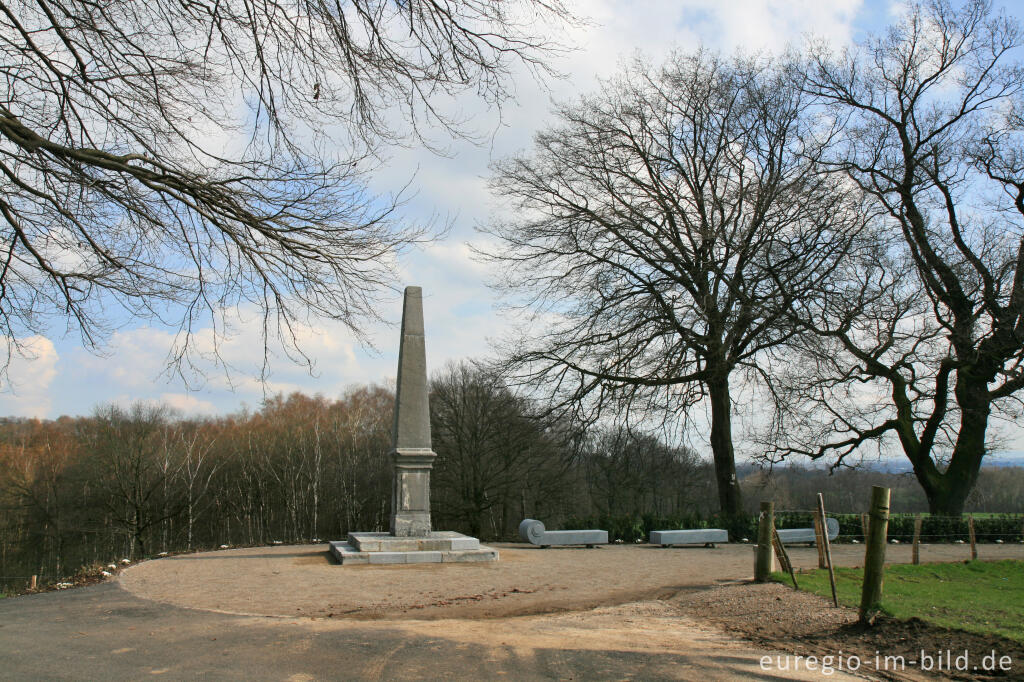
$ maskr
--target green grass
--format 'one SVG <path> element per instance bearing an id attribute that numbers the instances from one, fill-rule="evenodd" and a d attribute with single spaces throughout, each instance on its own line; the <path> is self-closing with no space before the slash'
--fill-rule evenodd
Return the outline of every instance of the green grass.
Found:
<path id="1" fill-rule="evenodd" d="M 1024 561 L 1004 560 L 914 565 L 904 564 L 887 566 L 883 586 L 882 610 L 888 615 L 901 619 L 917 618 L 938 625 L 981 634 L 997 634 L 1024 644 Z M 837 594 L 841 604 L 855 608 L 859 606 L 863 570 L 859 568 L 836 568 Z M 831 598 L 831 591 L 826 569 L 796 575 L 800 588 Z M 782 582 L 791 583 L 788 574 L 776 573 L 773 577 Z"/>

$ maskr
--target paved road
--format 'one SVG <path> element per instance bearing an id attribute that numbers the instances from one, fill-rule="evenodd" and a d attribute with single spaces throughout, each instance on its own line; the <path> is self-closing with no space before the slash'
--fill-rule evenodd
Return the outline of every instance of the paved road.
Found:
<path id="1" fill-rule="evenodd" d="M 306 680 L 321 679 L 627 679 L 779 679 L 759 672 L 757 662 L 764 651 L 754 650 L 670 613 L 657 611 L 669 607 L 656 604 L 643 606 L 652 617 L 633 620 L 628 606 L 614 607 L 592 616 L 565 614 L 518 619 L 473 621 L 362 622 L 237 616 L 181 608 L 137 598 L 113 582 L 83 588 L 0 600 L 0 678 L 7 680 L 116 680 L 149 678 L 182 679 Z M 646 652 L 629 641 L 630 627 L 654 628 L 638 634 L 656 644 Z M 604 648 L 588 643 L 587 636 L 598 636 L 627 643 Z"/>

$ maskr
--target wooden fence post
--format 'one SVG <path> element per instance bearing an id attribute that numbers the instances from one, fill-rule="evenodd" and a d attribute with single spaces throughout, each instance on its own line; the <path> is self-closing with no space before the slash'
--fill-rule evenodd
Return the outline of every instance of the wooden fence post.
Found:
<path id="1" fill-rule="evenodd" d="M 835 578 L 827 529 L 827 523 L 823 499 L 823 495 L 818 492 L 818 514 L 819 526 L 822 531 L 822 537 L 829 576 L 834 606 L 839 607 Z"/>
<path id="2" fill-rule="evenodd" d="M 824 548 L 823 529 L 818 514 L 814 513 L 814 524 L 815 540 L 818 557 L 818 568 L 823 569 L 827 567 L 825 556 Z"/>
<path id="3" fill-rule="evenodd" d="M 788 572 L 791 577 L 795 589 L 799 589 L 793 566 L 791 561 L 774 526 L 772 532 L 772 544 L 777 557 L 781 566 L 784 571 Z"/>
<path id="4" fill-rule="evenodd" d="M 917 566 L 920 562 L 919 552 L 920 536 L 922 528 L 922 518 L 920 514 L 915 516 L 914 527 L 914 531 L 912 551 L 912 563 Z"/>
<path id="5" fill-rule="evenodd" d="M 968 514 L 968 526 L 972 560 L 977 560 L 978 557 L 976 545 L 976 538 L 973 514 Z"/>
<path id="6" fill-rule="evenodd" d="M 870 511 L 869 534 L 866 545 L 865 562 L 859 617 L 861 623 L 872 624 L 881 607 L 887 530 L 889 516 L 891 489 L 873 485 Z"/>
<path id="7" fill-rule="evenodd" d="M 766 582 L 769 578 L 771 572 L 773 553 L 772 540 L 774 528 L 774 520 L 773 516 L 774 504 L 770 501 L 761 501 L 758 530 L 758 544 L 755 557 L 755 567 L 754 576 L 755 582 Z"/>
<path id="8" fill-rule="evenodd" d="M 861 515 L 862 537 L 863 536 L 865 542 L 867 542 L 868 537 L 869 519 L 869 515 L 863 512 Z"/>
<path id="9" fill-rule="evenodd" d="M 37 590 L 37 575 L 32 575 L 30 578 L 30 584 L 29 589 L 33 591 Z"/>

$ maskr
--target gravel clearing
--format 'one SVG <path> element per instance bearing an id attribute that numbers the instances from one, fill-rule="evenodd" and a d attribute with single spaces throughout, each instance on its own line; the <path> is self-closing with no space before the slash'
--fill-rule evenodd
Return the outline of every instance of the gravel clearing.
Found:
<path id="1" fill-rule="evenodd" d="M 753 550 L 749 544 L 667 549 L 645 545 L 611 545 L 593 549 L 539 548 L 521 544 L 498 544 L 500 561 L 487 564 L 432 564 L 393 566 L 338 566 L 323 545 L 255 547 L 166 557 L 129 567 L 116 579 L 125 590 L 138 597 L 190 609 L 303 622 L 313 629 L 376 627 L 488 646 L 495 656 L 561 649 L 640 652 L 668 656 L 693 666 L 678 672 L 681 679 L 745 679 L 754 676 L 770 679 L 823 679 L 821 672 L 765 671 L 759 665 L 762 656 L 854 654 L 865 663 L 853 678 L 836 671 L 826 679 L 929 679 L 910 666 L 901 671 L 871 671 L 876 652 L 914 659 L 921 650 L 996 651 L 1013 657 L 1013 675 L 1024 680 L 1024 648 L 1013 642 L 934 627 L 917 621 L 884 621 L 869 630 L 858 628 L 853 610 L 832 607 L 826 599 L 776 584 L 752 585 Z M 922 546 L 922 561 L 960 561 L 970 551 L 959 545 Z M 832 548 L 835 565 L 856 566 L 863 562 L 863 545 L 839 545 Z M 1024 558 L 1023 545 L 980 545 L 981 559 Z M 818 557 L 815 548 L 793 547 L 788 550 L 797 569 L 815 569 Z M 889 546 L 887 561 L 909 563 L 910 546 Z M 986 679 L 979 673 L 953 673 L 954 679 Z"/>
<path id="2" fill-rule="evenodd" d="M 663 548 L 646 545 L 610 545 L 592 549 L 560 548 L 541 549 L 521 544 L 496 544 L 501 556 L 497 563 L 338 566 L 323 545 L 257 547 L 180 555 L 141 563 L 125 570 L 118 579 L 123 587 L 137 596 L 178 606 L 234 614 L 289 617 L 418 618 L 489 618 L 576 610 L 654 599 L 667 599 L 680 592 L 745 581 L 752 577 L 753 549 L 748 545 L 725 545 L 714 548 Z M 955 545 L 923 546 L 922 561 L 955 561 L 970 550 Z M 863 561 L 863 546 L 841 545 L 833 547 L 835 565 L 857 565 Z M 980 548 L 981 558 L 1024 558 L 1023 545 L 987 545 Z M 816 549 L 795 546 L 788 551 L 797 568 L 817 567 Z M 909 562 L 910 547 L 890 546 L 886 558 L 891 562 Z"/>

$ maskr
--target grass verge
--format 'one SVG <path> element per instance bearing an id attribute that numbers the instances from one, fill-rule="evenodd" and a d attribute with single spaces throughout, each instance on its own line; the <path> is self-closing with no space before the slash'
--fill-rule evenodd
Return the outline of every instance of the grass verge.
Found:
<path id="1" fill-rule="evenodd" d="M 917 618 L 930 623 L 984 635 L 996 634 L 1024 644 L 1024 561 L 1004 560 L 913 565 L 903 564 L 885 566 L 882 608 L 885 613 L 899 619 Z M 836 568 L 837 595 L 841 604 L 855 608 L 859 606 L 863 570 L 859 568 Z M 831 598 L 831 592 L 827 570 L 818 570 L 797 575 L 800 588 Z M 773 576 L 781 582 L 792 582 L 787 574 L 777 573 Z"/>

